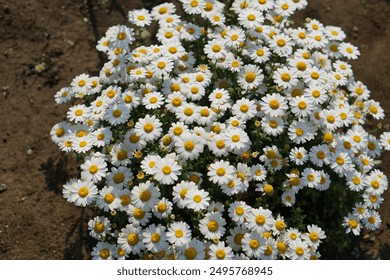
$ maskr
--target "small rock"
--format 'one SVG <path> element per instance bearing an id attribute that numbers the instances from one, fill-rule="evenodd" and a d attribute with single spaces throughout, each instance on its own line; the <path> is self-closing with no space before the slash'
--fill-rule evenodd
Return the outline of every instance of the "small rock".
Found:
<path id="1" fill-rule="evenodd" d="M 4 183 L 1 183 L 0 186 L 0 193 L 2 193 L 8 190 L 8 186 Z"/>
<path id="2" fill-rule="evenodd" d="M 373 236 L 368 240 L 371 242 L 375 242 L 376 238 L 377 237 Z"/>
<path id="3" fill-rule="evenodd" d="M 32 154 L 33 156 L 33 152 L 34 153 L 32 149 L 31 148 L 26 151 L 27 155 L 31 156 Z"/>
<path id="4" fill-rule="evenodd" d="M 89 20 L 87 17 L 84 17 L 83 20 L 86 24 Z"/>
<path id="5" fill-rule="evenodd" d="M 371 241 L 370 240 L 371 236 L 368 234 L 367 234 L 363 236 L 363 241 L 367 243 Z"/>

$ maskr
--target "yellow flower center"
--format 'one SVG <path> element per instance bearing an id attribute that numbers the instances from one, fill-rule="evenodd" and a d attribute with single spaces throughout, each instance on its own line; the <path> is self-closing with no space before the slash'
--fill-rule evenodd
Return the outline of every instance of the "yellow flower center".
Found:
<path id="1" fill-rule="evenodd" d="M 284 47 L 286 45 L 286 41 L 285 40 L 281 38 L 282 39 L 278 39 L 277 41 L 277 45 L 280 47 Z"/>
<path id="2" fill-rule="evenodd" d="M 184 254 L 187 259 L 192 260 L 196 257 L 197 253 L 196 249 L 192 247 L 190 247 L 186 249 Z"/>
<path id="3" fill-rule="evenodd" d="M 268 194 L 272 193 L 274 188 L 273 187 L 273 186 L 269 184 L 265 184 L 263 188 L 264 192 Z"/>
<path id="4" fill-rule="evenodd" d="M 295 132 L 297 136 L 301 136 L 304 135 L 304 130 L 301 128 L 297 128 Z"/>
<path id="5" fill-rule="evenodd" d="M 375 189 L 378 189 L 380 187 L 380 183 L 376 180 L 372 180 L 371 183 L 371 187 Z"/>
<path id="6" fill-rule="evenodd" d="M 255 81 L 256 78 L 256 74 L 253 72 L 248 72 L 245 74 L 245 78 L 246 82 L 251 83 L 254 81 Z"/>
<path id="7" fill-rule="evenodd" d="M 303 71 L 305 71 L 307 69 L 307 65 L 303 62 L 298 62 L 296 66 L 298 70 Z"/>
<path id="8" fill-rule="evenodd" d="M 127 151 L 123 150 L 121 150 L 117 152 L 117 159 L 120 161 L 125 160 L 127 157 L 128 156 Z"/>
<path id="9" fill-rule="evenodd" d="M 262 225 L 265 224 L 266 220 L 266 217 L 265 216 L 260 214 L 261 215 L 257 215 L 255 220 L 258 225 Z"/>
<path id="10" fill-rule="evenodd" d="M 299 246 L 297 247 L 296 247 L 295 251 L 297 255 L 302 256 L 304 253 L 304 248 L 303 248 Z"/>
<path id="11" fill-rule="evenodd" d="M 356 220 L 352 219 L 349 221 L 348 222 L 348 226 L 353 229 L 357 228 L 358 224 Z"/>
<path id="12" fill-rule="evenodd" d="M 189 140 L 190 141 L 186 141 L 184 144 L 184 147 L 186 151 L 190 152 L 194 150 L 195 146 L 194 142 Z"/>
<path id="13" fill-rule="evenodd" d="M 103 223 L 97 222 L 94 227 L 94 231 L 97 233 L 101 233 L 103 232 L 105 228 Z"/>
<path id="14" fill-rule="evenodd" d="M 83 110 L 82 109 L 78 109 L 75 111 L 75 115 L 78 116 L 84 115 L 83 114 Z"/>
<path id="15" fill-rule="evenodd" d="M 78 195 L 83 198 L 87 196 L 89 193 L 89 189 L 86 187 L 81 187 L 78 191 Z"/>
<path id="16" fill-rule="evenodd" d="M 99 169 L 97 165 L 91 165 L 89 168 L 89 172 L 92 174 L 96 174 L 97 173 Z"/>
<path id="17" fill-rule="evenodd" d="M 121 202 L 121 203 L 124 207 L 125 206 L 130 204 L 130 199 L 129 195 L 122 195 L 120 196 Z"/>
<path id="18" fill-rule="evenodd" d="M 156 233 L 153 233 L 151 236 L 151 241 L 154 243 L 158 243 L 161 239 L 161 238 L 160 234 Z"/>
<path id="19" fill-rule="evenodd" d="M 193 201 L 197 203 L 200 203 L 202 200 L 202 196 L 200 195 L 196 195 L 193 197 Z"/>
<path id="20" fill-rule="evenodd" d="M 157 209 L 159 213 L 161 213 L 165 212 L 167 208 L 167 205 L 165 203 L 161 202 L 159 204 L 158 202 Z"/>
<path id="21" fill-rule="evenodd" d="M 282 231 L 285 229 L 285 223 L 283 221 L 279 220 L 277 222 L 276 220 L 275 226 L 277 230 Z"/>
<path id="22" fill-rule="evenodd" d="M 150 191 L 146 190 L 145 190 L 141 192 L 139 196 L 141 201 L 145 202 L 149 200 L 151 198 L 151 194 Z"/>
<path id="23" fill-rule="evenodd" d="M 133 233 L 132 233 L 127 236 L 127 240 L 128 244 L 132 246 L 136 245 L 139 241 L 139 238 L 137 234 Z"/>
<path id="24" fill-rule="evenodd" d="M 251 21 L 255 21 L 256 20 L 256 16 L 253 14 L 249 14 L 247 17 L 248 20 Z"/>
<path id="25" fill-rule="evenodd" d="M 311 232 L 309 235 L 309 239 L 313 242 L 315 242 L 319 240 L 319 237 L 317 233 L 315 232 Z"/>
<path id="26" fill-rule="evenodd" d="M 154 128 L 153 124 L 149 123 L 146 123 L 144 126 L 144 131 L 147 133 L 151 133 L 154 129 Z"/>
<path id="27" fill-rule="evenodd" d="M 57 137 L 61 137 L 65 134 L 65 130 L 62 128 L 58 128 L 56 131 L 56 133 Z"/>
<path id="28" fill-rule="evenodd" d="M 270 120 L 269 125 L 270 127 L 274 129 L 278 127 L 278 125 L 277 121 L 273 120 Z"/>
<path id="29" fill-rule="evenodd" d="M 218 230 L 219 226 L 218 222 L 214 220 L 212 220 L 208 222 L 207 226 L 209 231 L 214 232 Z"/>
<path id="30" fill-rule="evenodd" d="M 215 45 L 212 47 L 212 51 L 215 53 L 217 53 L 221 51 L 221 47 L 219 45 Z"/>
<path id="31" fill-rule="evenodd" d="M 216 143 L 216 145 L 218 149 L 222 149 L 225 148 L 225 144 L 223 140 L 217 140 Z"/>
<path id="32" fill-rule="evenodd" d="M 268 244 L 264 252 L 264 255 L 268 256 L 272 254 L 273 250 L 273 248 L 269 245 Z"/>
<path id="33" fill-rule="evenodd" d="M 134 217 L 137 219 L 142 219 L 145 215 L 145 211 L 141 210 L 143 209 L 137 208 L 136 208 L 133 213 Z"/>
<path id="34" fill-rule="evenodd" d="M 226 172 L 225 168 L 221 167 L 217 169 L 216 172 L 218 176 L 223 176 L 227 173 Z"/>
<path id="35" fill-rule="evenodd" d="M 104 199 L 105 203 L 110 204 L 114 201 L 115 197 L 113 194 L 109 193 L 105 195 Z"/>
<path id="36" fill-rule="evenodd" d="M 339 165 L 343 165 L 345 162 L 344 158 L 340 156 L 336 158 L 336 163 Z"/>
<path id="37" fill-rule="evenodd" d="M 216 257 L 219 259 L 224 259 L 226 255 L 226 252 L 222 249 L 218 249 L 216 252 Z"/>
<path id="38" fill-rule="evenodd" d="M 210 114 L 209 110 L 205 108 L 204 108 L 200 110 L 200 115 L 203 117 L 208 117 Z"/>
<path id="39" fill-rule="evenodd" d="M 254 250 L 258 248 L 259 247 L 259 243 L 258 240 L 254 239 L 250 240 L 249 244 L 250 248 Z"/>
<path id="40" fill-rule="evenodd" d="M 278 109 L 280 106 L 280 104 L 278 100 L 274 99 L 270 101 L 269 104 L 270 108 L 274 110 Z"/>
<path id="41" fill-rule="evenodd" d="M 189 107 L 188 107 L 184 109 L 184 114 L 187 116 L 192 116 L 193 114 L 193 109 Z"/>
<path id="42" fill-rule="evenodd" d="M 307 103 L 305 101 L 302 101 L 298 102 L 298 108 L 302 110 L 306 109 L 307 107 Z"/>
<path id="43" fill-rule="evenodd" d="M 99 253 L 99 255 L 102 259 L 106 259 L 110 257 L 110 251 L 107 249 L 106 248 L 102 249 Z"/>
<path id="44" fill-rule="evenodd" d="M 121 110 L 115 109 L 117 110 L 114 110 L 112 114 L 113 114 L 113 116 L 117 118 L 121 117 L 122 113 Z"/>
<path id="45" fill-rule="evenodd" d="M 240 136 L 236 134 L 231 137 L 231 138 L 233 142 L 239 142 L 240 140 Z"/>
<path id="46" fill-rule="evenodd" d="M 170 166 L 165 166 L 162 168 L 162 172 L 166 175 L 172 174 L 171 173 L 172 171 Z"/>

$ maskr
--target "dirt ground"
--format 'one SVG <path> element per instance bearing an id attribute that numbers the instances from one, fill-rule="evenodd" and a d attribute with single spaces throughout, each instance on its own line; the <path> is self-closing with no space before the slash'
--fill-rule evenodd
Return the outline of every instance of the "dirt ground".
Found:
<path id="1" fill-rule="evenodd" d="M 49 132 L 54 124 L 61 121 L 66 111 L 66 106 L 55 106 L 54 93 L 71 82 L 72 78 L 82 73 L 96 74 L 102 60 L 95 48 L 96 43 L 109 26 L 126 23 L 127 10 L 153 5 L 159 1 L 123 0 L 0 0 L 0 189 L 0 259 L 89 259 L 89 252 L 86 225 L 91 213 L 66 202 L 61 195 L 62 185 L 70 178 L 78 175 L 78 166 L 74 159 L 65 156 L 50 139 Z M 347 40 L 360 47 L 361 57 L 353 65 L 356 77 L 365 83 L 371 91 L 374 99 L 380 101 L 387 114 L 384 125 L 390 128 L 390 53 L 388 47 L 390 43 L 390 1 L 386 0 L 309 0 L 309 7 L 298 15 L 299 20 L 309 16 L 329 25 L 341 26 L 348 36 Z M 363 258 L 373 258 L 390 259 L 390 191 L 384 194 L 385 201 L 380 210 L 383 221 L 381 229 L 368 235 L 363 234 L 361 244 Z M 390 153 L 384 153 L 382 169 L 390 177 Z M 35 70 L 40 64 L 44 65 L 42 72 Z"/>

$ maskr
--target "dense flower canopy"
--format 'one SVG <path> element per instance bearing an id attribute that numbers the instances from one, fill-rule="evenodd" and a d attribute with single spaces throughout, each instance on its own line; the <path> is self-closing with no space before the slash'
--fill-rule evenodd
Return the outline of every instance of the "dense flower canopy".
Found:
<path id="1" fill-rule="evenodd" d="M 74 78 L 69 87 L 60 89 L 55 96 L 56 103 L 72 102 L 64 121 L 55 125 L 51 132 L 52 140 L 65 152 L 75 154 L 83 160 L 80 178 L 71 180 L 64 185 L 63 194 L 66 199 L 78 206 L 94 207 L 98 215 L 88 223 L 90 235 L 98 241 L 91 254 L 94 259 L 156 258 L 161 259 L 318 259 L 320 244 L 326 240 L 325 229 L 305 218 L 297 204 L 309 193 L 319 195 L 337 190 L 352 198 L 354 204 L 341 216 L 339 226 L 358 236 L 362 228 L 373 230 L 379 228 L 381 219 L 377 211 L 383 201 L 382 195 L 388 184 L 387 177 L 373 164 L 383 149 L 390 150 L 390 133 L 384 132 L 378 139 L 364 128 L 367 119 L 383 119 L 384 112 L 379 103 L 370 98 L 370 92 L 361 81 L 355 80 L 349 59 L 356 59 L 360 54 L 356 47 L 344 41 L 346 34 L 338 27 L 324 25 L 315 19 L 308 19 L 299 27 L 295 27 L 289 16 L 308 5 L 306 0 L 235 0 L 230 7 L 216 0 L 181 1 L 181 8 L 169 3 L 160 4 L 149 11 L 145 9 L 130 11 L 128 17 L 130 25 L 111 26 L 96 47 L 109 57 L 97 76 L 82 74 Z M 149 27 L 153 20 L 158 23 L 155 45 L 144 45 L 141 30 Z M 336 201 L 328 201 L 328 207 L 335 207 Z"/>

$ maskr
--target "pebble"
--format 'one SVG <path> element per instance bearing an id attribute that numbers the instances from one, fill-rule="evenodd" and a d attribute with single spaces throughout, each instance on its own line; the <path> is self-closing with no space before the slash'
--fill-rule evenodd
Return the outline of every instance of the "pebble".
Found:
<path id="1" fill-rule="evenodd" d="M 32 154 L 33 156 L 33 152 L 34 153 L 32 149 L 31 148 L 26 151 L 27 155 L 31 156 Z"/>
<path id="2" fill-rule="evenodd" d="M 0 186 L 0 193 L 2 193 L 8 190 L 8 186 L 4 183 L 1 183 Z"/>
<path id="3" fill-rule="evenodd" d="M 367 234 L 363 236 L 363 241 L 368 243 L 369 241 L 370 243 L 371 236 L 368 234 Z"/>

